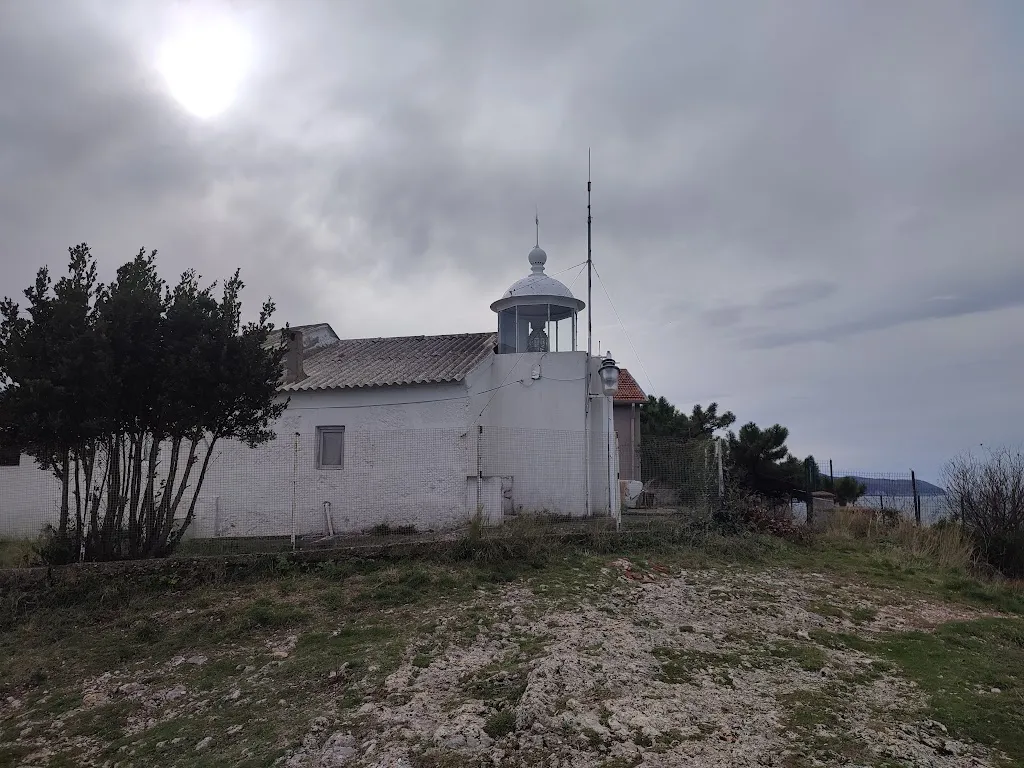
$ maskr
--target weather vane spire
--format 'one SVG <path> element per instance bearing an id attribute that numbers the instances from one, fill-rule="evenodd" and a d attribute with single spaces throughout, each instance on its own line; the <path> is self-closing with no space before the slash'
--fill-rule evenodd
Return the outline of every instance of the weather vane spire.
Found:
<path id="1" fill-rule="evenodd" d="M 535 204 L 535 219 L 536 237 L 536 241 L 535 246 L 539 248 L 539 209 Z"/>

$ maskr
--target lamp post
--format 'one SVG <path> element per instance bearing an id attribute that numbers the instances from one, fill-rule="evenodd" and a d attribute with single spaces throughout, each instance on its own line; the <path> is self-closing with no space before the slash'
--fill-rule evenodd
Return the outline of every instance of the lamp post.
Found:
<path id="1" fill-rule="evenodd" d="M 614 444 L 613 440 L 614 432 L 614 396 L 618 389 L 619 375 L 620 371 L 609 350 L 602 361 L 599 371 L 603 392 L 606 397 L 607 425 L 607 471 L 609 516 L 614 515 L 617 529 L 621 521 L 621 511 L 617 511 L 614 504 L 615 480 L 613 457 Z"/>

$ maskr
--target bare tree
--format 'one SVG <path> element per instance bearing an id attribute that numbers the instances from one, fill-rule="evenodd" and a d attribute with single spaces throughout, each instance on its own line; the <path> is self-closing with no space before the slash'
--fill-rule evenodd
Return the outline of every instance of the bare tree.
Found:
<path id="1" fill-rule="evenodd" d="M 950 461 L 944 472 L 944 483 L 947 493 L 948 517 L 960 522 L 973 538 L 980 551 L 987 561 L 1008 576 L 1018 577 L 1024 575 L 1024 454 L 1021 449 L 1002 448 L 989 451 L 988 456 L 978 457 L 971 453 L 964 454 Z"/>

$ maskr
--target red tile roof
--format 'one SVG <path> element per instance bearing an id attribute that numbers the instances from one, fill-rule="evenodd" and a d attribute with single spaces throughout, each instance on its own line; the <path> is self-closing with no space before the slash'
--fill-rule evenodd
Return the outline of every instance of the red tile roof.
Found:
<path id="1" fill-rule="evenodd" d="M 626 368 L 620 368 L 618 390 L 614 398 L 614 403 L 643 403 L 647 401 L 647 396 L 634 378 Z"/>

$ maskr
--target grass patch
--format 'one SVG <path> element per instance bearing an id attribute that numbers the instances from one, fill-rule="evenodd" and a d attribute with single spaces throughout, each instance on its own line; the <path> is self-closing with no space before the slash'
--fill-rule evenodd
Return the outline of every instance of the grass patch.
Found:
<path id="1" fill-rule="evenodd" d="M 828 658 L 824 651 L 816 645 L 805 643 L 780 642 L 773 645 L 766 651 L 771 658 L 792 660 L 802 669 L 806 671 L 817 672 L 826 666 Z"/>
<path id="2" fill-rule="evenodd" d="M 289 603 L 277 602 L 265 597 L 258 597 L 247 610 L 245 616 L 246 623 L 252 628 L 273 629 L 284 629 L 308 622 L 309 614 L 300 607 Z"/>
<path id="3" fill-rule="evenodd" d="M 946 624 L 929 633 L 915 632 L 889 635 L 874 643 L 874 652 L 895 664 L 904 675 L 918 683 L 929 695 L 930 716 L 946 725 L 954 735 L 995 748 L 1007 754 L 1016 766 L 1024 763 L 1024 620 L 1013 618 L 992 618 Z"/>
<path id="4" fill-rule="evenodd" d="M 784 543 L 772 554 L 771 565 L 794 568 L 799 571 L 829 572 L 849 581 L 880 590 L 895 590 L 1002 612 L 1024 615 L 1024 584 L 991 579 L 974 573 L 969 567 L 945 566 L 928 553 L 904 548 L 897 539 L 879 536 L 871 539 L 838 539 L 818 537 L 801 544 Z"/>
<path id="5" fill-rule="evenodd" d="M 944 624 L 930 632 L 887 633 L 874 640 L 847 634 L 816 633 L 814 639 L 827 647 L 852 649 L 874 656 L 876 660 L 865 674 L 893 671 L 915 682 L 928 696 L 927 717 L 942 722 L 956 738 L 979 743 L 1005 753 L 1016 766 L 1024 763 L 1024 620 L 1013 616 Z"/>
<path id="6" fill-rule="evenodd" d="M 854 623 L 861 624 L 871 622 L 877 617 L 878 611 L 876 608 L 869 606 L 857 606 L 848 610 L 849 617 Z"/>
<path id="7" fill-rule="evenodd" d="M 782 764 L 786 768 L 809 768 L 820 765 L 863 764 L 871 754 L 869 745 L 846 732 L 843 722 L 843 714 L 847 695 L 841 687 L 828 686 L 819 690 L 801 690 L 778 697 L 779 702 L 788 713 L 783 720 L 784 727 L 799 736 L 798 749 L 784 758 Z"/>
<path id="8" fill-rule="evenodd" d="M 810 611 L 819 615 L 832 618 L 844 619 L 847 615 L 845 611 L 840 607 L 827 602 L 818 602 L 809 606 Z"/>
<path id="9" fill-rule="evenodd" d="M 662 666 L 657 679 L 662 682 L 672 684 L 692 684 L 700 673 L 710 673 L 717 683 L 732 686 L 732 681 L 725 669 L 736 667 L 740 661 L 740 655 L 735 653 L 715 653 L 685 649 L 659 647 L 654 649 L 653 653 Z"/>
<path id="10" fill-rule="evenodd" d="M 500 739 L 515 731 L 516 721 L 514 710 L 506 709 L 497 712 L 488 717 L 483 728 L 484 732 L 493 739 Z"/>
<path id="11" fill-rule="evenodd" d="M 35 543 L 27 539 L 6 539 L 0 538 L 0 569 L 7 568 L 22 568 L 42 565 L 42 561 L 38 554 Z"/>

